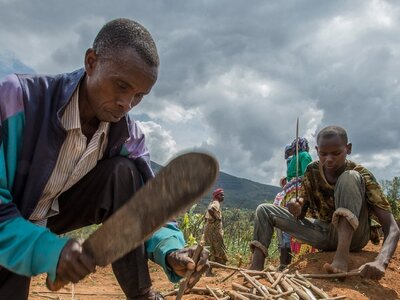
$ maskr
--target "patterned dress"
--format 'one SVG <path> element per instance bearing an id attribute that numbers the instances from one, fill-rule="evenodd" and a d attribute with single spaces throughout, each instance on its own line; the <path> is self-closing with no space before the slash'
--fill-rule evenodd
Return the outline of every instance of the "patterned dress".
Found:
<path id="1" fill-rule="evenodd" d="M 227 251 L 223 240 L 223 236 L 222 215 L 220 207 L 220 202 L 214 199 L 209 205 L 205 216 L 204 237 L 205 245 L 210 247 L 210 260 L 223 264 L 227 263 Z M 209 212 L 211 209 L 214 213 L 214 218 Z"/>

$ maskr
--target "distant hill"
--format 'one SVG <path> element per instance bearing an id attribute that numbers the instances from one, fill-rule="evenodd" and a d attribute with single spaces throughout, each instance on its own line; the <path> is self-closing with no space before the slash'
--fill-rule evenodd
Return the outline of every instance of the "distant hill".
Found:
<path id="1" fill-rule="evenodd" d="M 272 202 L 276 194 L 281 191 L 281 187 L 263 184 L 246 179 L 233 176 L 224 172 L 220 172 L 219 176 L 216 183 L 209 193 L 206 194 L 198 204 L 198 209 L 202 209 L 207 206 L 211 198 L 211 193 L 215 188 L 220 187 L 224 189 L 225 193 L 225 200 L 223 206 L 227 208 L 254 209 L 261 203 L 266 202 L 264 201 Z M 162 167 L 162 166 L 152 161 L 152 168 L 156 174 Z"/>
<path id="2" fill-rule="evenodd" d="M 35 74 L 34 70 L 23 64 L 22 62 L 8 54 L 1 52 L 1 48 L 0 50 L 0 79 L 7 75 L 11 73 L 22 73 Z"/>

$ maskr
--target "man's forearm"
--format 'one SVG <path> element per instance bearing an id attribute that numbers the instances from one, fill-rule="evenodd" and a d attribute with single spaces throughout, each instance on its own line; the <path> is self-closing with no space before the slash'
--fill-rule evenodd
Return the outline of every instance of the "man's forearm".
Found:
<path id="1" fill-rule="evenodd" d="M 398 242 L 400 235 L 399 229 L 397 225 L 393 220 L 390 225 L 389 231 L 387 235 L 387 237 L 385 233 L 385 237 L 381 250 L 375 260 L 379 262 L 386 267 L 387 267 L 391 258 L 397 247 Z"/>
<path id="2" fill-rule="evenodd" d="M 18 274 L 26 276 L 33 276 L 42 273 L 48 273 L 53 281 L 55 280 L 57 263 L 60 254 L 68 239 L 59 237 L 49 231 L 48 229 L 34 225 L 21 217 L 18 217 L 0 224 L 0 264 L 11 271 Z"/>
<path id="3" fill-rule="evenodd" d="M 214 210 L 208 210 L 209 213 L 211 217 L 215 220 L 219 220 L 219 219 L 217 215 Z"/>
<path id="4" fill-rule="evenodd" d="M 381 209 L 377 207 L 373 207 L 375 215 L 377 216 L 378 220 L 382 227 L 384 234 L 384 241 L 381 250 L 375 260 L 380 263 L 386 267 L 396 248 L 399 239 L 400 233 L 399 229 L 393 215 L 390 211 L 386 211 Z"/>

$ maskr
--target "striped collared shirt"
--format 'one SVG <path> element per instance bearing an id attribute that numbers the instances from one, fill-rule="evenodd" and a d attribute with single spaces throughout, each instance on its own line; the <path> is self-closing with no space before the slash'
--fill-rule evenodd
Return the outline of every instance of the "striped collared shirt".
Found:
<path id="1" fill-rule="evenodd" d="M 79 109 L 79 86 L 74 93 L 70 102 L 67 106 L 61 119 L 61 123 L 67 131 L 67 136 L 60 150 L 58 158 L 54 169 L 44 189 L 36 207 L 29 219 L 39 225 L 46 226 L 48 218 L 59 213 L 58 199 L 59 195 L 70 188 L 95 167 L 97 163 L 103 156 L 107 143 L 110 122 L 100 122 L 99 126 L 88 144 L 87 139 L 83 134 L 81 128 Z"/>

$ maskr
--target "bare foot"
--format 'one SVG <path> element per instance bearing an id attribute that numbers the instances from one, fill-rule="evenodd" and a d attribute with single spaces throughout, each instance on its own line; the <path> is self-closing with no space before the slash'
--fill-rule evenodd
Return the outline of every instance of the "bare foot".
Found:
<path id="1" fill-rule="evenodd" d="M 347 263 L 339 262 L 334 260 L 331 264 L 327 263 L 324 264 L 323 268 L 325 269 L 327 273 L 338 273 L 347 272 L 348 270 L 348 268 Z"/>

